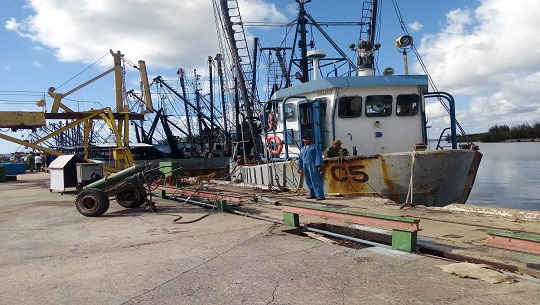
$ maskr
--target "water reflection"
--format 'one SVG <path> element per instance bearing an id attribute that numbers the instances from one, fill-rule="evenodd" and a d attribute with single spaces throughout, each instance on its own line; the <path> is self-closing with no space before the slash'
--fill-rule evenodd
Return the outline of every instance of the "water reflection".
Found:
<path id="1" fill-rule="evenodd" d="M 522 142 L 518 143 L 479 143 L 483 157 L 473 189 L 467 202 L 469 204 L 484 206 L 512 208 L 526 210 L 540 210 L 540 193 L 537 191 L 540 186 L 540 142 Z"/>

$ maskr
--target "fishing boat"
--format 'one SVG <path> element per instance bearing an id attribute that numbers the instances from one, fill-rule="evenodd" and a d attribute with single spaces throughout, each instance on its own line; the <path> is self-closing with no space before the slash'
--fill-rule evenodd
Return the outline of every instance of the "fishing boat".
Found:
<path id="1" fill-rule="evenodd" d="M 56 92 L 56 87 L 51 87 L 36 103 L 40 110 L 36 112 L 0 112 L 0 127 L 28 131 L 23 140 L 1 133 L 0 138 L 19 144 L 26 149 L 45 152 L 50 156 L 57 156 L 65 154 L 76 155 L 91 162 L 102 162 L 106 171 L 113 172 L 138 164 L 145 165 L 152 163 L 156 166 L 163 162 L 175 164 L 175 174 L 184 176 L 205 174 L 218 172 L 220 177 L 226 172 L 230 157 L 228 148 L 229 132 L 224 116 L 226 101 L 222 100 L 222 114 L 217 111 L 218 101 L 214 102 L 213 95 L 206 96 L 195 86 L 194 98 L 190 99 L 190 91 L 185 89 L 184 72 L 182 68 L 177 71 L 182 92 L 179 92 L 160 76 L 154 78 L 151 85 L 148 80 L 145 61 L 140 60 L 136 66 L 126 58 L 120 51 L 114 52 L 110 50 L 114 64 L 111 69 L 65 93 Z M 68 103 L 74 100 L 64 101 L 65 97 L 114 71 L 116 102 L 116 108 L 107 107 L 82 111 L 74 111 Z M 141 81 L 141 91 L 126 90 L 124 73 L 126 64 L 139 70 Z M 150 90 L 152 83 L 157 90 L 156 96 L 160 96 L 159 109 L 154 109 Z M 51 110 L 46 112 L 46 95 L 53 99 Z M 194 83 L 198 82 L 198 74 Z"/>
<path id="2" fill-rule="evenodd" d="M 457 130 L 460 124 L 456 121 L 454 98 L 449 93 L 433 91 L 428 75 L 409 75 L 407 67 L 404 75 L 395 75 L 393 69 L 387 69 L 380 75 L 376 75 L 375 56 L 380 46 L 375 40 L 379 6 L 376 0 L 364 2 L 362 7 L 361 36 L 358 43 L 350 48 L 356 52 L 356 60 L 351 60 L 336 46 L 336 55 L 327 56 L 327 50 L 310 49 L 306 35 L 307 25 L 324 33 L 323 29 L 307 11 L 305 5 L 311 1 L 297 0 L 298 12 L 294 42 L 287 44 L 299 48 L 291 51 L 289 62 L 283 60 L 280 47 L 271 48 L 282 70 L 266 87 L 273 92 L 269 101 L 257 103 L 249 77 L 252 71 L 246 71 L 247 56 L 239 42 L 238 33 L 243 34 L 243 22 L 234 19 L 239 15 L 237 1 L 213 0 L 220 13 L 220 27 L 227 38 L 229 48 L 239 81 L 238 87 L 244 103 L 245 117 L 252 135 L 251 145 L 238 148 L 231 162 L 231 179 L 246 186 L 276 189 L 303 189 L 303 177 L 296 170 L 303 135 L 310 135 L 323 152 L 335 140 L 340 140 L 343 148 L 339 156 L 324 158 L 323 182 L 325 194 L 344 197 L 369 196 L 389 199 L 399 204 L 433 206 L 444 206 L 454 203 L 465 203 L 472 189 L 482 155 L 474 143 L 457 143 Z M 426 100 L 431 98 L 440 100 L 448 111 L 450 126 L 442 132 L 435 150 L 429 147 Z M 402 35 L 393 42 L 403 55 L 406 64 L 407 52 L 415 49 L 411 35 Z M 440 146 L 442 135 L 448 129 L 450 133 L 451 148 Z M 291 67 L 299 67 L 295 74 Z M 293 85 L 293 74 L 298 83 Z M 300 54 L 299 58 L 293 58 L 293 54 Z M 340 72 L 347 67 L 347 73 Z"/>

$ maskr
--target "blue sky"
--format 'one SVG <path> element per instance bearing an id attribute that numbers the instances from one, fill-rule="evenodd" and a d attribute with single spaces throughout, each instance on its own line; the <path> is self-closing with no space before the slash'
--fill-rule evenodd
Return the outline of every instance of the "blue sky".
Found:
<path id="1" fill-rule="evenodd" d="M 113 65 L 109 49 L 122 51 L 126 58 L 135 63 L 145 59 L 150 79 L 160 74 L 163 78 L 175 80 L 177 68 L 183 68 L 191 76 L 195 68 L 205 81 L 207 57 L 219 53 L 211 0 L 154 1 L 128 0 L 38 0 L 28 1 L 0 0 L 3 9 L 0 12 L 0 37 L 2 44 L 0 51 L 0 111 L 40 111 L 33 102 L 46 92 L 49 87 L 56 87 L 58 92 L 65 92 L 103 72 Z M 439 90 L 451 93 L 456 98 L 458 119 L 467 133 L 483 132 L 495 124 L 533 124 L 540 121 L 540 38 L 536 31 L 540 26 L 540 2 L 517 0 L 510 5 L 506 0 L 397 0 L 405 24 Z M 399 75 L 403 73 L 402 56 L 395 50 L 394 39 L 402 35 L 391 0 L 382 0 L 382 28 L 379 41 L 382 45 L 377 66 L 382 70 L 391 65 Z M 243 21 L 286 22 L 294 19 L 296 13 L 294 0 L 239 0 Z M 360 21 L 361 1 L 347 0 L 314 0 L 307 4 L 307 10 L 317 21 Z M 70 96 L 72 109 L 85 110 L 113 105 L 113 76 L 109 75 Z M 249 37 L 258 36 L 264 46 L 276 46 L 285 28 L 246 27 Z M 449 124 L 442 108 L 437 102 L 430 102 L 427 107 L 433 137 Z M 358 33 L 356 28 L 339 27 L 327 29 L 346 52 L 348 44 L 357 40 Z M 139 75 L 135 69 L 126 69 L 126 89 L 139 89 Z M 0 140 L 1 152 L 20 150 L 19 145 Z M 421 74 L 414 56 L 409 56 L 410 74 Z M 20 137 L 21 133 L 1 130 L 9 135 Z M 52 102 L 51 97 L 46 96 L 49 109 Z"/>

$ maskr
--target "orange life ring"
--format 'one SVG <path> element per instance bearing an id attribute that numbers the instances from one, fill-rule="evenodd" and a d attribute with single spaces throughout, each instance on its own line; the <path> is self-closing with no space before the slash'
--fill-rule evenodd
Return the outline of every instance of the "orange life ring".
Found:
<path id="1" fill-rule="evenodd" d="M 273 155 L 279 155 L 281 152 L 283 148 L 283 143 L 281 139 L 276 135 L 274 134 L 270 134 L 272 135 L 268 135 L 266 139 L 266 148 L 269 153 Z M 275 149 L 271 149 L 271 147 L 269 146 L 272 141 L 273 141 L 277 144 L 277 148 Z"/>
<path id="2" fill-rule="evenodd" d="M 275 127 L 275 115 L 273 113 L 269 113 L 268 116 L 267 122 L 268 128 L 269 130 L 273 130 Z"/>

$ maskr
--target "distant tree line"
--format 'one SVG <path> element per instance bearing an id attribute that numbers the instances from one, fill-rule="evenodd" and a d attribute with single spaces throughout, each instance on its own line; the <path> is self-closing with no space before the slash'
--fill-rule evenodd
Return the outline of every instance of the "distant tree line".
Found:
<path id="1" fill-rule="evenodd" d="M 510 127 L 507 125 L 495 125 L 489 128 L 488 132 L 484 133 L 474 134 L 468 135 L 472 142 L 495 142 L 510 141 L 527 140 L 536 139 L 540 138 L 540 123 L 535 123 L 533 126 L 527 123 L 523 123 L 525 124 L 520 124 Z"/>

